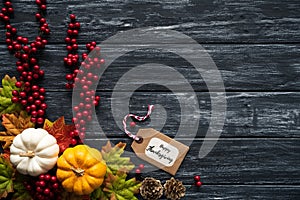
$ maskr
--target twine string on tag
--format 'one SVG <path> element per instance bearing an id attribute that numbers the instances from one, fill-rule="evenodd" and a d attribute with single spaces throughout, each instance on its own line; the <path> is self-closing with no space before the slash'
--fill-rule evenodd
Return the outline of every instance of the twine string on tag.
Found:
<path id="1" fill-rule="evenodd" d="M 143 117 L 132 114 L 129 114 L 125 116 L 122 123 L 123 123 L 123 126 L 124 130 L 128 137 L 132 138 L 134 140 L 139 143 L 141 143 L 143 139 L 142 138 L 137 136 L 133 134 L 129 131 L 127 129 L 127 125 L 126 123 L 128 118 L 131 117 L 132 117 L 137 120 L 141 122 L 141 121 L 145 121 L 148 117 L 149 118 L 154 108 L 154 105 L 148 105 L 148 111 L 146 115 L 144 116 Z"/>

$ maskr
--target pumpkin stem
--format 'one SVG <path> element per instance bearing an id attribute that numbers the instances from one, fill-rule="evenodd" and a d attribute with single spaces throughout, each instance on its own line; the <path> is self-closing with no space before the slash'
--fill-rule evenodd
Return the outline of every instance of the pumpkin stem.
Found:
<path id="1" fill-rule="evenodd" d="M 80 168 L 77 168 L 71 167 L 71 169 L 75 174 L 77 176 L 83 176 L 84 175 L 84 171 L 86 171 Z"/>
<path id="2" fill-rule="evenodd" d="M 28 152 L 23 152 L 19 153 L 19 156 L 22 157 L 27 157 L 31 158 L 35 156 L 35 153 L 32 151 L 26 151 Z"/>

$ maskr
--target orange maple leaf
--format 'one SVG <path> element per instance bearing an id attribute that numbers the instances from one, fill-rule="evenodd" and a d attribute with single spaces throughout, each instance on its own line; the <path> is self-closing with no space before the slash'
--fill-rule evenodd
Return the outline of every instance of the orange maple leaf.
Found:
<path id="1" fill-rule="evenodd" d="M 60 152 L 62 152 L 67 148 L 68 148 L 71 143 L 72 138 L 69 133 L 75 130 L 75 126 L 73 125 L 67 125 L 66 126 L 65 121 L 63 116 L 56 120 L 57 121 L 52 122 L 47 119 L 45 121 L 43 128 L 49 132 L 47 133 L 49 133 L 55 137 L 60 148 Z"/>

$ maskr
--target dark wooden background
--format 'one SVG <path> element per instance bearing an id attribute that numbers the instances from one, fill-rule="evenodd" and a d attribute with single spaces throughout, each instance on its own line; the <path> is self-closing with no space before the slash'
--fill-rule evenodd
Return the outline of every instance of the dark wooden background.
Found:
<path id="1" fill-rule="evenodd" d="M 227 116 L 221 138 L 211 152 L 203 160 L 197 157 L 210 120 L 210 100 L 208 91 L 203 80 L 194 69 L 181 59 L 172 54 L 158 52 L 152 48 L 129 53 L 117 60 L 107 69 L 100 82 L 97 91 L 102 98 L 100 106 L 97 111 L 102 128 L 113 141 L 129 141 L 113 120 L 110 105 L 113 87 L 121 76 L 135 65 L 147 63 L 152 60 L 174 67 L 190 82 L 197 94 L 202 114 L 197 136 L 191 145 L 191 149 L 176 176 L 188 187 L 185 199 L 300 199 L 300 193 L 300 76 L 300 0 L 225 1 L 217 0 L 147 0 L 143 1 L 99 0 L 48 1 L 48 20 L 51 30 L 49 44 L 40 56 L 40 65 L 45 71 L 45 78 L 41 84 L 47 89 L 48 119 L 54 120 L 63 115 L 69 123 L 72 117 L 71 106 L 71 92 L 65 89 L 65 74 L 71 72 L 63 65 L 63 58 L 66 54 L 64 41 L 69 13 L 75 13 L 82 26 L 79 37 L 80 47 L 83 51 L 85 43 L 94 40 L 99 43 L 118 32 L 140 27 L 157 27 L 179 31 L 191 37 L 204 47 L 214 60 L 221 73 L 225 85 L 227 100 Z M 166 88 L 148 84 L 134 93 L 130 103 L 130 111 L 139 114 L 145 113 L 145 105 L 149 103 L 161 104 L 166 109 L 168 118 L 162 131 L 173 138 L 180 123 L 180 108 L 175 96 Z M 32 39 L 37 33 L 37 25 L 34 20 L 35 5 L 32 0 L 15 0 L 14 5 L 16 13 L 12 23 L 19 29 L 19 33 Z M 15 75 L 15 58 L 7 52 L 4 42 L 5 32 L 1 28 L 0 53 L 0 72 L 2 77 L 6 74 Z M 153 176 L 164 182 L 171 176 L 161 171 L 142 175 Z M 194 175 L 201 175 L 204 187 L 198 188 L 192 186 Z"/>

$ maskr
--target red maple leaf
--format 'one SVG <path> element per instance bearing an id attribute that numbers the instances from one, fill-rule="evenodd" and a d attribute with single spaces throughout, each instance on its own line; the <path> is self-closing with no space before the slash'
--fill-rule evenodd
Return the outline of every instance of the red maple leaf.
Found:
<path id="1" fill-rule="evenodd" d="M 54 136 L 55 137 L 60 148 L 60 152 L 62 152 L 67 148 L 68 148 L 71 143 L 72 138 L 69 133 L 75 130 L 75 126 L 73 125 L 67 125 L 66 126 L 65 121 L 63 116 L 56 120 L 57 121 L 52 122 L 47 119 L 45 121 L 43 129 L 44 128 L 50 134 Z"/>

